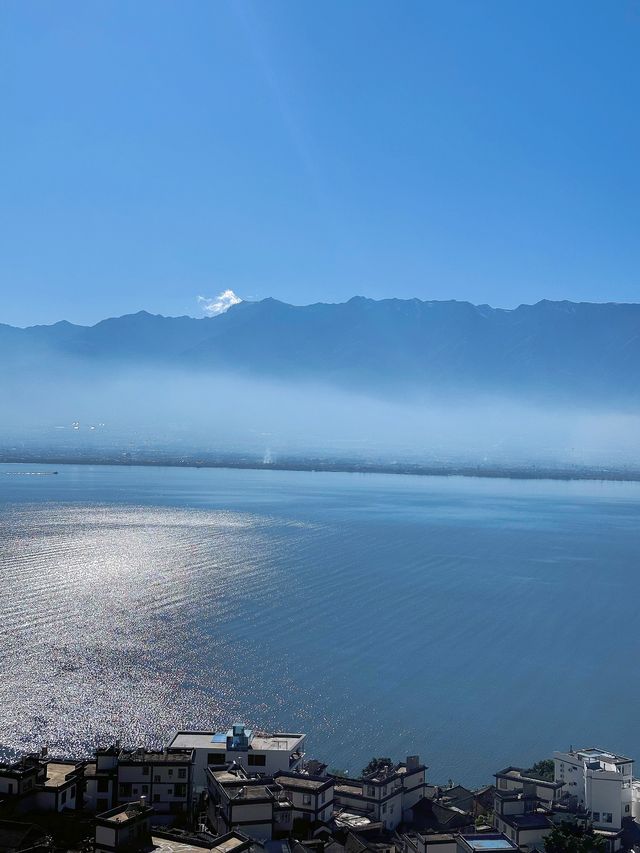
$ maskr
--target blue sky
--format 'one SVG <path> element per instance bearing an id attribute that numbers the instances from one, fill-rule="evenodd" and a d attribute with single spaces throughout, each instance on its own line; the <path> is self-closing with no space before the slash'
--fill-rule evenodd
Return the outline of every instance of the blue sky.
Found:
<path id="1" fill-rule="evenodd" d="M 229 289 L 251 300 L 271 296 L 291 302 L 341 301 L 353 295 L 464 299 L 508 307 L 541 299 L 640 301 L 640 2 L 567 2 L 314 0 L 76 2 L 5 0 L 0 5 L 0 83 L 2 94 L 0 225 L 0 321 L 21 325 L 65 319 L 85 323 L 143 308 L 156 313 L 201 315 L 198 298 Z"/>

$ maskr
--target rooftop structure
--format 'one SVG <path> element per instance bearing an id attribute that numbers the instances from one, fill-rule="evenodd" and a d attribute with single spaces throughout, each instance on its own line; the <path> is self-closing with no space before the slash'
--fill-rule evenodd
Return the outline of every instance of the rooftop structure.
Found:
<path id="1" fill-rule="evenodd" d="M 143 749 L 137 749 L 135 750 L 125 750 L 121 751 L 118 757 L 118 764 L 137 764 L 154 765 L 169 764 L 174 765 L 177 763 L 191 764 L 193 760 L 192 749 L 175 749 L 160 751 L 151 751 Z"/>
<path id="2" fill-rule="evenodd" d="M 495 853 L 503 853 L 511 851 L 517 851 L 517 846 L 508 838 L 502 834 L 494 833 L 483 833 L 479 834 L 462 835 L 458 836 L 458 849 L 463 853 Z"/>
<path id="3" fill-rule="evenodd" d="M 211 840 L 206 840 L 200 835 L 193 837 L 186 837 L 182 840 L 177 840 L 174 836 L 153 834 L 151 841 L 153 848 L 152 853 L 206 853 L 240 853 L 251 849 L 253 842 L 248 836 L 236 832 L 232 832 Z"/>
<path id="4" fill-rule="evenodd" d="M 403 815 L 415 806 L 425 796 L 426 782 L 426 767 L 420 763 L 418 756 L 409 756 L 406 761 L 383 769 L 379 772 L 357 779 L 336 775 L 334 793 L 336 805 L 350 812 L 363 815 L 374 821 L 382 822 L 386 830 L 394 829 L 403 821 Z"/>
<path id="5" fill-rule="evenodd" d="M 251 774 L 259 773 L 269 777 L 280 771 L 300 770 L 304 759 L 304 745 L 306 736 L 302 733 L 280 732 L 270 734 L 257 732 L 238 722 L 227 731 L 179 731 L 175 733 L 169 746 L 169 752 L 179 749 L 193 750 L 195 754 L 194 773 L 194 785 L 196 791 L 204 791 L 207 785 L 206 774 L 207 768 L 211 766 L 223 766 L 233 762 L 244 767 Z"/>
<path id="6" fill-rule="evenodd" d="M 127 803 L 96 816 L 95 821 L 95 853 L 117 853 L 117 851 L 128 851 L 134 849 L 140 849 L 148 844 L 150 837 L 150 822 L 154 809 L 147 805 L 143 797 L 140 801 Z"/>
<path id="7" fill-rule="evenodd" d="M 554 773 L 556 781 L 563 784 L 562 792 L 565 797 L 573 799 L 579 808 L 586 810 L 590 815 L 595 828 L 606 830 L 620 830 L 624 819 L 632 816 L 633 808 L 633 759 L 596 747 L 554 753 Z"/>
<path id="8" fill-rule="evenodd" d="M 633 759 L 596 747 L 589 747 L 583 749 L 575 750 L 571 749 L 567 754 L 577 758 L 586 763 L 589 769 L 618 772 L 623 772 L 626 765 L 633 764 Z"/>

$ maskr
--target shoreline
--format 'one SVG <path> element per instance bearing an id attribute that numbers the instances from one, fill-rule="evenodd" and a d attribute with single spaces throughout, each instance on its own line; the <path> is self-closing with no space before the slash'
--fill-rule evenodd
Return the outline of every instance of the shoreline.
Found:
<path id="1" fill-rule="evenodd" d="M 72 465 L 135 467 L 165 467 L 268 471 L 281 471 L 322 473 L 389 474 L 430 477 L 462 477 L 488 479 L 579 481 L 622 482 L 640 482 L 640 469 L 602 469 L 585 465 L 576 468 L 564 467 L 509 465 L 494 465 L 488 466 L 454 463 L 415 463 L 407 462 L 389 463 L 312 458 L 304 459 L 286 458 L 279 461 L 267 462 L 241 457 L 187 458 L 170 455 L 165 456 L 158 452 L 144 456 L 129 453 L 125 459 L 121 455 L 103 454 L 57 454 L 37 453 L 29 454 L 0 452 L 0 464 Z"/>

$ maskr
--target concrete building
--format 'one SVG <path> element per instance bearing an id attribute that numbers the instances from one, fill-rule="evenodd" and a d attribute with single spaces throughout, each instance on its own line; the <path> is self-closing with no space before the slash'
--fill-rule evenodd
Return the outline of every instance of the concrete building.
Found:
<path id="1" fill-rule="evenodd" d="M 425 797 L 426 785 L 426 767 L 420 763 L 419 756 L 408 756 L 407 761 L 360 779 L 335 776 L 334 799 L 336 808 L 340 808 L 367 816 L 373 821 L 380 821 L 388 831 L 395 829 L 415 805 Z"/>
<path id="2" fill-rule="evenodd" d="M 209 800 L 208 823 L 217 833 L 223 834 L 236 830 L 263 841 L 270 840 L 277 835 L 290 835 L 294 827 L 294 821 L 302 821 L 316 826 L 328 822 L 332 817 L 334 805 L 334 780 L 330 777 L 313 777 L 303 773 L 282 772 L 273 777 L 250 776 L 241 765 L 232 764 L 221 768 L 211 766 L 207 772 Z"/>
<path id="3" fill-rule="evenodd" d="M 585 749 L 554 753 L 555 781 L 562 784 L 563 794 L 576 799 L 578 807 L 587 810 L 595 827 L 607 831 L 616 831 L 621 829 L 623 819 L 632 817 L 633 809 L 633 760 L 598 748 L 590 747 Z"/>
<path id="4" fill-rule="evenodd" d="M 304 757 L 305 734 L 299 733 L 283 733 L 263 734 L 254 732 L 242 724 L 235 724 L 227 731 L 220 732 L 210 731 L 179 731 L 175 733 L 168 747 L 169 751 L 180 749 L 193 750 L 195 755 L 194 772 L 194 785 L 197 792 L 205 790 L 207 786 L 207 767 L 219 767 L 234 763 L 243 767 L 249 775 L 260 774 L 271 777 L 277 772 L 298 770 L 302 768 Z"/>
<path id="5" fill-rule="evenodd" d="M 495 815 L 495 828 L 510 839 L 521 850 L 526 851 L 534 848 L 542 849 L 545 837 L 550 834 L 553 828 L 553 823 L 546 814 L 536 811 L 527 813 Z"/>
<path id="6" fill-rule="evenodd" d="M 525 791 L 527 796 L 536 798 L 542 802 L 550 805 L 560 799 L 564 786 L 564 782 L 557 779 L 553 781 L 543 780 L 530 776 L 521 768 L 510 766 L 495 774 L 496 782 L 496 789 L 501 792 L 520 792 Z"/>
<path id="7" fill-rule="evenodd" d="M 281 788 L 273 783 L 273 779 L 262 779 L 249 776 L 241 765 L 232 764 L 226 767 L 209 767 L 207 772 L 208 792 L 208 823 L 219 836 L 236 830 L 260 841 L 269 841 L 279 832 L 285 834 L 291 831 L 293 819 L 292 805 Z"/>
<path id="8" fill-rule="evenodd" d="M 153 810 L 143 801 L 126 804 L 95 816 L 95 853 L 117 853 L 121 851 L 139 850 L 150 845 L 151 837 L 151 821 Z"/>
<path id="9" fill-rule="evenodd" d="M 12 801 L 14 810 L 18 813 L 25 812 L 31 809 L 50 812 L 61 812 L 68 809 L 76 809 L 82 805 L 82 789 L 84 762 L 55 761 L 48 758 L 45 750 L 40 754 L 30 754 L 15 762 L 0 765 L 0 793 L 5 801 Z"/>
<path id="10" fill-rule="evenodd" d="M 34 794 L 34 807 L 39 810 L 61 812 L 68 809 L 76 809 L 82 807 L 82 792 L 84 763 L 57 761 L 46 761 L 44 779 Z"/>
<path id="11" fill-rule="evenodd" d="M 95 761 L 88 762 L 85 768 L 85 784 L 84 805 L 91 812 L 105 812 L 113 808 L 117 801 L 118 758 L 121 750 L 117 744 L 105 749 L 98 749 L 95 754 Z"/>
<path id="12" fill-rule="evenodd" d="M 301 820 L 311 823 L 322 823 L 331 820 L 334 808 L 334 779 L 330 777 L 320 777 L 291 772 L 281 772 L 274 775 L 274 783 L 284 794 L 291 804 L 292 820 Z"/>
<path id="13" fill-rule="evenodd" d="M 45 772 L 44 762 L 38 754 L 29 754 L 15 762 L 0 764 L 0 796 L 4 798 L 22 796 L 30 792 L 44 780 Z"/>
<path id="14" fill-rule="evenodd" d="M 457 848 L 457 833 L 420 833 L 413 831 L 409 831 L 401 836 L 403 853 L 458 853 Z"/>
<path id="15" fill-rule="evenodd" d="M 192 750 L 152 751 L 139 749 L 132 751 L 121 751 L 118 756 L 116 797 L 119 805 L 144 798 L 153 808 L 152 823 L 157 824 L 171 823 L 179 818 L 188 822 L 192 816 L 193 768 L 194 755 Z"/>

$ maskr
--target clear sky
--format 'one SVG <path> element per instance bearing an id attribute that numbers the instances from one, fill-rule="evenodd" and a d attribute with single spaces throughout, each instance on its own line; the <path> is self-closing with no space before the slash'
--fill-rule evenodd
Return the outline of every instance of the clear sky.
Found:
<path id="1" fill-rule="evenodd" d="M 341 301 L 353 295 L 461 299 L 507 307 L 542 299 L 640 301 L 640 3 L 635 0 L 473 0 L 259 0 L 34 2 L 30 0 L 4 0 L 0 5 L 1 176 L 0 188 L 0 321 L 21 325 L 65 319 L 85 323 L 143 308 L 158 314 L 202 314 L 198 298 L 230 290 L 250 300 L 271 296 L 290 302 Z"/>

